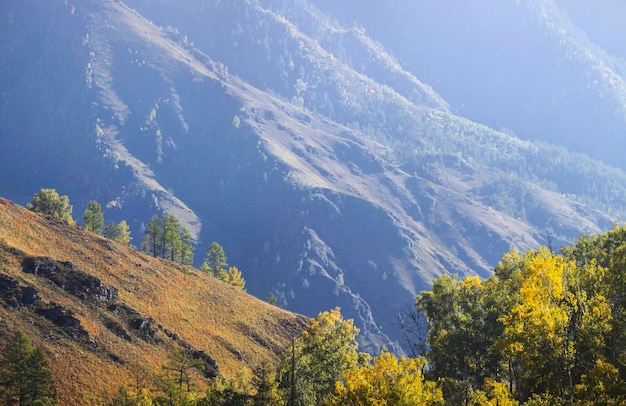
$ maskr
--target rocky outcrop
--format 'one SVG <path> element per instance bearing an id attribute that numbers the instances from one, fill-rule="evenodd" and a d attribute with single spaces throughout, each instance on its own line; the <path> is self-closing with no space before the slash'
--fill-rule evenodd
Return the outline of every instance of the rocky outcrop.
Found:
<path id="1" fill-rule="evenodd" d="M 69 293 L 84 300 L 90 298 L 105 301 L 112 301 L 118 298 L 118 288 L 111 286 L 104 286 L 99 279 L 80 270 L 71 261 L 57 261 L 48 257 L 28 257 L 23 260 L 22 266 L 24 272 L 32 274 L 46 278 Z"/>
<path id="2" fill-rule="evenodd" d="M 38 292 L 34 287 L 26 286 L 21 286 L 18 280 L 11 278 L 7 275 L 0 273 L 0 296 L 4 301 L 6 306 L 13 307 L 17 307 L 21 305 L 29 305 L 34 303 L 40 299 Z"/>
<path id="3" fill-rule="evenodd" d="M 5 274 L 0 273 L 0 299 L 3 299 L 6 306 L 13 308 L 17 308 L 23 306 L 32 306 L 36 314 L 44 317 L 60 328 L 71 337 L 75 339 L 89 339 L 89 334 L 82 325 L 79 319 L 75 317 L 73 312 L 54 302 L 46 303 L 42 302 L 37 289 L 31 286 L 20 286 L 20 282 L 16 279 L 14 279 Z"/>
<path id="4" fill-rule="evenodd" d="M 49 304 L 43 304 L 36 309 L 36 313 L 46 318 L 56 325 L 61 328 L 74 339 L 89 339 L 89 334 L 82 325 L 79 319 L 75 317 L 73 312 L 54 302 L 50 302 Z"/>

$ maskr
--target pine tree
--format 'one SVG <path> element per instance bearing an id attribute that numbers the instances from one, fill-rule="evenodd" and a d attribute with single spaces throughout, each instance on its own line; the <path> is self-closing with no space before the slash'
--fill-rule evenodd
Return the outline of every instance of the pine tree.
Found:
<path id="1" fill-rule="evenodd" d="M 145 233 L 142 245 L 142 250 L 147 253 L 155 257 L 159 256 L 160 252 L 161 242 L 160 244 L 161 234 L 161 221 L 157 215 L 153 215 L 150 222 L 148 224 L 145 229 Z"/>
<path id="2" fill-rule="evenodd" d="M 93 200 L 88 203 L 88 204 L 84 212 L 82 219 L 86 230 L 90 231 L 99 235 L 102 235 L 104 227 L 104 218 L 102 210 L 100 205 L 97 201 Z"/>
<path id="3" fill-rule="evenodd" d="M 103 234 L 105 237 L 124 245 L 130 245 L 131 238 L 129 228 L 125 220 L 123 220 L 118 224 L 116 224 L 111 220 L 104 229 Z"/>
<path id="4" fill-rule="evenodd" d="M 145 234 L 142 243 L 142 251 L 155 257 L 161 257 L 170 261 L 190 265 L 193 263 L 193 242 L 191 234 L 180 222 L 175 216 L 171 215 L 165 216 L 161 219 L 155 214 L 145 229 Z"/>
<path id="5" fill-rule="evenodd" d="M 39 348 L 33 349 L 31 341 L 24 332 L 17 332 L 13 339 L 7 344 L 3 352 L 0 364 L 0 386 L 2 390 L 3 404 L 34 405 L 54 405 L 56 396 L 53 376 L 43 353 Z"/>
<path id="6" fill-rule="evenodd" d="M 224 270 L 227 266 L 227 259 L 222 246 L 216 242 L 212 242 L 208 248 L 206 252 L 207 257 L 205 261 L 211 271 L 213 275 L 217 277 L 220 270 Z"/>

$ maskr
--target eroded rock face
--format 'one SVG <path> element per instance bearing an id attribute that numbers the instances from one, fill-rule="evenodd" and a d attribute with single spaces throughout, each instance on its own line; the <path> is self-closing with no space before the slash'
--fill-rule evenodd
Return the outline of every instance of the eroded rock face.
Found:
<path id="1" fill-rule="evenodd" d="M 28 257 L 23 260 L 22 266 L 24 272 L 40 276 L 46 278 L 69 293 L 82 299 L 94 298 L 99 300 L 110 301 L 117 299 L 118 295 L 118 289 L 113 286 L 103 286 L 101 280 L 80 270 L 70 261 L 57 261 L 48 257 Z"/>
<path id="2" fill-rule="evenodd" d="M 29 305 L 34 303 L 40 299 L 38 292 L 34 287 L 26 286 L 20 287 L 19 281 L 4 274 L 0 274 L 0 298 L 4 299 L 5 304 L 10 307 L 17 307 L 21 305 Z"/>

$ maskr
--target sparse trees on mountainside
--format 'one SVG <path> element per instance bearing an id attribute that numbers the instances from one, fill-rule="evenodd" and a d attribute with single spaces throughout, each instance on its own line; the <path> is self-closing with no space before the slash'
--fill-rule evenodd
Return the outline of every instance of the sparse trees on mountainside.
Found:
<path id="1" fill-rule="evenodd" d="M 104 216 L 100 205 L 97 201 L 93 200 L 88 203 L 82 218 L 85 229 L 99 235 L 102 235 L 104 228 Z"/>
<path id="2" fill-rule="evenodd" d="M 220 271 L 224 270 L 228 266 L 227 262 L 227 258 L 223 248 L 220 244 L 216 242 L 212 242 L 207 249 L 206 254 L 206 258 L 203 265 L 207 265 L 203 268 L 212 273 L 216 277 L 218 276 Z"/>
<path id="3" fill-rule="evenodd" d="M 241 272 L 238 268 L 233 266 L 226 270 L 223 269 L 218 272 L 217 278 L 230 285 L 240 290 L 245 291 L 245 281 Z"/>
<path id="4" fill-rule="evenodd" d="M 142 251 L 155 257 L 159 257 L 183 264 L 190 265 L 193 263 L 193 241 L 190 233 L 180 222 L 175 216 L 171 215 L 160 218 L 155 214 L 145 228 L 145 232 L 141 247 Z"/>
<path id="5" fill-rule="evenodd" d="M 103 231 L 103 234 L 105 237 L 124 245 L 129 245 L 132 239 L 129 228 L 125 220 L 122 220 L 120 223 L 116 224 L 111 220 L 105 227 Z"/>
<path id="6" fill-rule="evenodd" d="M 58 219 L 63 220 L 70 224 L 74 224 L 74 220 L 72 217 L 72 212 L 73 208 L 69 201 L 68 195 L 60 196 L 55 189 L 41 189 L 39 193 L 35 194 L 31 202 L 27 203 L 26 208 L 32 211 L 52 216 Z"/>
<path id="7" fill-rule="evenodd" d="M 206 252 L 206 258 L 199 270 L 210 274 L 224 282 L 229 284 L 237 289 L 245 291 L 245 281 L 242 272 L 236 267 L 232 266 L 226 269 L 228 267 L 227 260 L 223 247 L 217 242 L 212 242 Z"/>
<path id="8" fill-rule="evenodd" d="M 129 227 L 125 220 L 120 221 L 117 225 L 115 222 L 111 221 L 105 225 L 103 212 L 100 205 L 97 201 L 93 200 L 88 203 L 82 218 L 85 229 L 94 233 L 100 235 L 124 245 L 130 245 L 132 238 L 130 235 Z"/>
<path id="9" fill-rule="evenodd" d="M 0 401 L 7 405 L 54 405 L 56 396 L 54 378 L 43 353 L 40 348 L 33 348 L 30 338 L 20 330 L 7 344 L 0 359 Z"/>

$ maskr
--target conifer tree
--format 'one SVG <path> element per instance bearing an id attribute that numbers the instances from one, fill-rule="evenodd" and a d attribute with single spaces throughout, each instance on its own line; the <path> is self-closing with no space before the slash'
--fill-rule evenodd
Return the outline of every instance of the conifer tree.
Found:
<path id="1" fill-rule="evenodd" d="M 245 281 L 241 272 L 238 268 L 233 266 L 228 269 L 228 271 L 221 269 L 218 272 L 217 278 L 230 285 L 237 289 L 245 291 Z"/>
<path id="2" fill-rule="evenodd" d="M 102 210 L 100 205 L 97 201 L 93 200 L 88 203 L 82 218 L 85 229 L 99 235 L 102 235 L 104 227 L 104 218 Z"/>
<path id="3" fill-rule="evenodd" d="M 191 234 L 180 222 L 174 215 L 166 215 L 161 219 L 157 215 L 153 215 L 150 222 L 145 226 L 145 234 L 142 243 L 142 251 L 155 257 L 160 257 L 175 262 L 190 265 L 193 263 L 193 242 Z"/>
<path id="4" fill-rule="evenodd" d="M 150 222 L 147 225 L 145 229 L 145 233 L 142 245 L 142 250 L 147 253 L 155 257 L 159 256 L 160 252 L 161 221 L 157 215 L 153 215 Z"/>
<path id="5" fill-rule="evenodd" d="M 104 229 L 103 234 L 105 237 L 124 245 L 130 245 L 130 242 L 132 239 L 129 228 L 125 220 L 123 220 L 118 224 L 116 224 L 111 220 Z"/>
<path id="6" fill-rule="evenodd" d="M 13 405 L 54 405 L 56 396 L 55 387 L 52 373 L 41 349 L 32 347 L 31 341 L 27 335 L 21 331 L 16 333 L 14 337 L 5 347 L 0 364 L 0 383 L 2 398 L 2 404 Z"/>
<path id="7" fill-rule="evenodd" d="M 210 270 L 213 274 L 213 276 L 217 277 L 220 271 L 225 269 L 228 265 L 227 264 L 227 259 L 223 248 L 220 244 L 216 242 L 212 242 L 208 248 L 206 252 L 207 258 L 206 256 L 205 262 Z"/>

